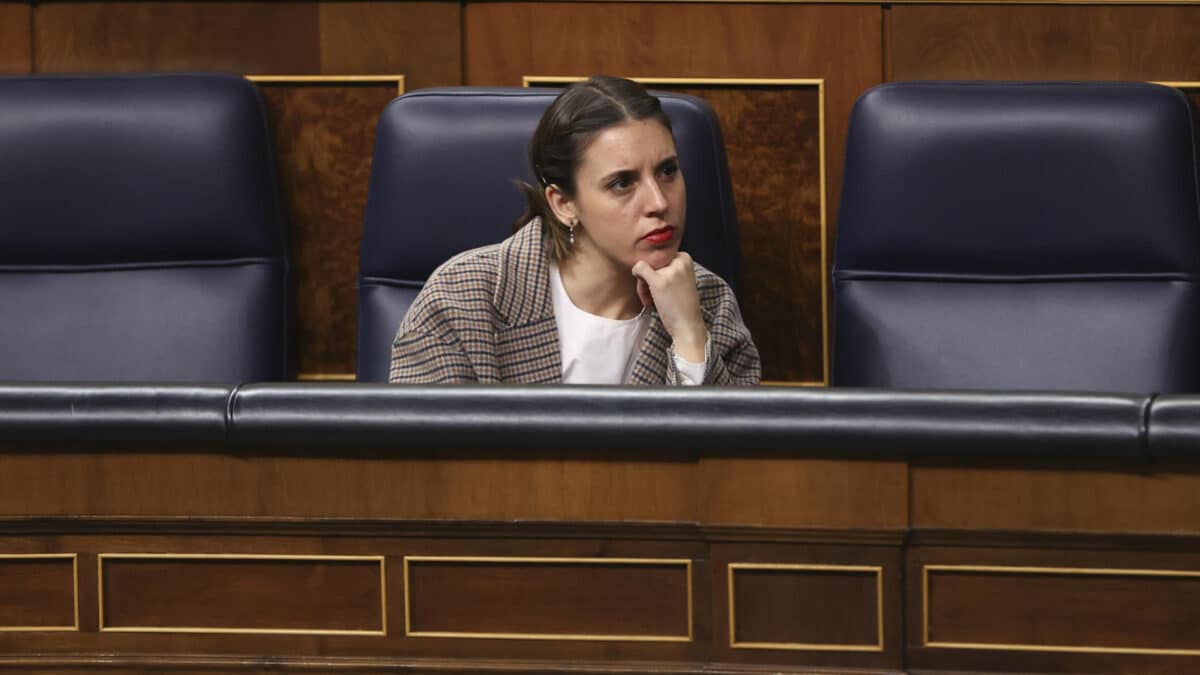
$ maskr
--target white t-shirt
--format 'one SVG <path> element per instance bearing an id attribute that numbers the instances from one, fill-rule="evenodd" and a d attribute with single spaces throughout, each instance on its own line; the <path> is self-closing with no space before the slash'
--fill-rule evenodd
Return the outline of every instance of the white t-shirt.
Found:
<path id="1" fill-rule="evenodd" d="M 625 320 L 611 319 L 590 314 L 574 305 L 567 294 L 557 264 L 550 263 L 550 287 L 554 314 L 558 330 L 563 369 L 562 382 L 573 384 L 624 384 L 628 382 L 641 345 L 650 326 L 650 314 L 644 310 L 636 317 Z M 695 364 L 685 360 L 672 350 L 679 377 L 677 384 L 696 385 L 703 383 L 706 363 Z"/>

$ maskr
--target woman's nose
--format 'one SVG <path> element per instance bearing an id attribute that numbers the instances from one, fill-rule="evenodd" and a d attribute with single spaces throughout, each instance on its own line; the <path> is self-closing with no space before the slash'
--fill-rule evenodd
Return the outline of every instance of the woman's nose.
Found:
<path id="1" fill-rule="evenodd" d="M 647 180 L 646 199 L 646 209 L 647 213 L 658 213 L 664 211 L 668 208 L 669 203 L 661 185 L 653 177 Z"/>

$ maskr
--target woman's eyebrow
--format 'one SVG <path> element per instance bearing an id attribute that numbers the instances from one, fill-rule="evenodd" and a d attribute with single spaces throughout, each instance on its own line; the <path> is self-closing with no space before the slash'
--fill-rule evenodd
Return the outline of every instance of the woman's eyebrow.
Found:
<path id="1" fill-rule="evenodd" d="M 601 181 L 608 181 L 618 177 L 634 175 L 637 173 L 636 169 L 628 168 L 614 170 L 602 176 Z"/>

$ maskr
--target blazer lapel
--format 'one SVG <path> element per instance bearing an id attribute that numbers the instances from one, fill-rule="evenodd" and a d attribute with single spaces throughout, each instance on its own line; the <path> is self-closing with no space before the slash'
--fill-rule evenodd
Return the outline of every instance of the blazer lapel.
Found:
<path id="1" fill-rule="evenodd" d="M 536 218 L 503 243 L 499 252 L 499 275 L 494 300 L 501 324 L 496 329 L 496 355 L 501 381 L 532 383 L 559 383 L 562 375 L 561 355 L 549 288 L 549 268 L 541 243 L 541 220 Z"/>
<path id="2" fill-rule="evenodd" d="M 634 364 L 630 378 L 630 384 L 647 385 L 666 385 L 669 369 L 667 361 L 671 352 L 670 346 L 672 341 L 669 335 L 665 329 L 657 312 L 651 312 L 651 323 Z"/>

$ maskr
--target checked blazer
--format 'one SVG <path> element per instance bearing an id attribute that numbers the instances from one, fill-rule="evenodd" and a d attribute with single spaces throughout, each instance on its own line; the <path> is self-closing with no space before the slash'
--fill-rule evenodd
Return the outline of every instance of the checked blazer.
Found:
<path id="1" fill-rule="evenodd" d="M 536 218 L 503 242 L 458 254 L 436 269 L 404 317 L 393 344 L 389 378 L 391 383 L 561 383 L 561 356 L 551 298 L 548 260 L 543 249 L 541 223 Z M 730 288 L 722 279 L 697 264 L 695 268 L 701 307 L 711 340 L 704 385 L 754 385 L 760 382 L 761 361 Z M 675 384 L 677 372 L 670 351 L 672 341 L 656 313 L 651 313 L 651 324 L 633 366 L 630 383 L 649 385 Z"/>

